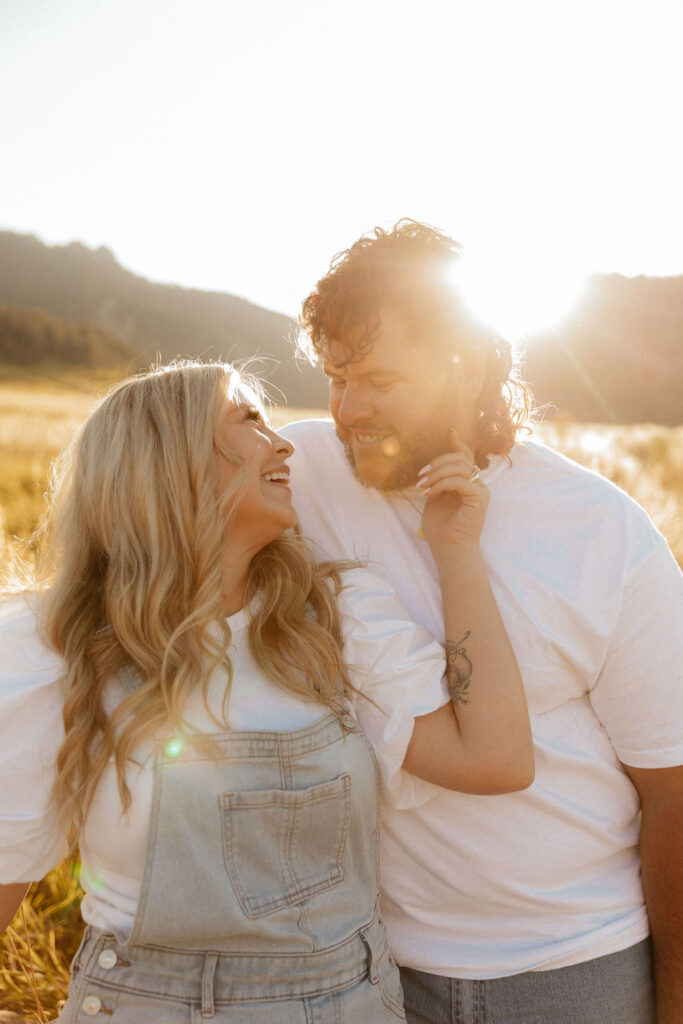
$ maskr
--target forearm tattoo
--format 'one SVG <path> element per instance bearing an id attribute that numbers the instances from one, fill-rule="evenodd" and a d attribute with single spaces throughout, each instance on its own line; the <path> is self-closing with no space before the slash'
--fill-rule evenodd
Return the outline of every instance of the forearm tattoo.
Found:
<path id="1" fill-rule="evenodd" d="M 472 672 L 472 663 L 467 655 L 466 649 L 463 645 L 472 631 L 468 631 L 459 642 L 446 641 L 446 650 L 447 668 L 446 672 L 447 684 L 450 696 L 454 704 L 470 704 L 468 697 L 471 680 Z"/>

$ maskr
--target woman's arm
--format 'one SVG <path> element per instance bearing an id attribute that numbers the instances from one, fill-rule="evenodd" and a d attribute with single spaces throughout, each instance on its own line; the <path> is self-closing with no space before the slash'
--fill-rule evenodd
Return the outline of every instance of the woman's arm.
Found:
<path id="1" fill-rule="evenodd" d="M 437 457 L 423 476 L 428 496 L 422 528 L 436 562 L 442 591 L 447 661 L 447 679 L 452 702 L 436 712 L 417 718 L 403 767 L 418 777 L 447 788 L 475 794 L 493 794 L 525 789 L 534 779 L 533 745 L 527 706 L 519 669 L 490 585 L 478 542 L 488 502 L 488 489 L 479 481 L 469 479 L 474 461 L 470 450 L 454 436 L 452 453 Z"/>
<path id="2" fill-rule="evenodd" d="M 25 883 L 6 884 L 0 884 L 0 934 L 4 933 L 22 902 L 28 890 L 30 883 Z"/>

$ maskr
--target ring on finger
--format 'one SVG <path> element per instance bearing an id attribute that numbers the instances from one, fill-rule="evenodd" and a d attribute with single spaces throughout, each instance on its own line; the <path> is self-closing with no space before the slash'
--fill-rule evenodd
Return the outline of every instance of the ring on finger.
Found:
<path id="1" fill-rule="evenodd" d="M 478 469 L 476 465 L 474 465 L 470 474 L 468 478 L 469 481 L 475 482 L 479 480 L 480 476 Z"/>

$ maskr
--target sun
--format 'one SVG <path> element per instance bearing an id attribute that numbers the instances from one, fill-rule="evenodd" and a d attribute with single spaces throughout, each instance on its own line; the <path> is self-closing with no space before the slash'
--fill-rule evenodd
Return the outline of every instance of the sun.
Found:
<path id="1" fill-rule="evenodd" d="M 453 280 L 474 315 L 496 329 L 510 341 L 517 341 L 554 326 L 576 305 L 585 285 L 585 276 L 570 266 L 560 267 L 534 259 L 520 260 L 507 264 L 464 260 L 453 268 Z"/>

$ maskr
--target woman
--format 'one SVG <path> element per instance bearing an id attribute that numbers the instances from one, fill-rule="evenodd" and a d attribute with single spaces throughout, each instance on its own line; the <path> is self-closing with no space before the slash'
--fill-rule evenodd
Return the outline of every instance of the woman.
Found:
<path id="1" fill-rule="evenodd" d="M 528 719 L 520 678 L 483 571 L 466 580 L 468 594 L 443 592 L 447 635 L 454 636 L 471 599 L 488 640 L 476 697 L 466 705 L 455 663 L 457 708 L 442 685 L 443 648 L 410 622 L 389 587 L 363 570 L 315 564 L 295 528 L 286 462 L 293 447 L 267 427 L 255 394 L 229 365 L 184 363 L 122 382 L 90 415 L 57 469 L 39 593 L 6 603 L 0 614 L 0 774 L 12 778 L 0 799 L 0 926 L 6 926 L 31 880 L 50 870 L 65 853 L 67 830 L 81 849 L 85 929 L 61 1022 L 112 1017 L 123 1024 L 206 1020 L 248 1023 L 277 1019 L 280 1024 L 386 1022 L 402 1016 L 400 986 L 378 911 L 376 762 L 388 798 L 404 806 L 429 800 L 434 784 L 476 792 L 502 792 L 528 785 L 533 771 Z M 448 473 L 433 487 L 422 527 L 445 574 L 477 540 L 486 507 L 485 488 L 466 479 L 466 458 L 455 455 Z"/>

